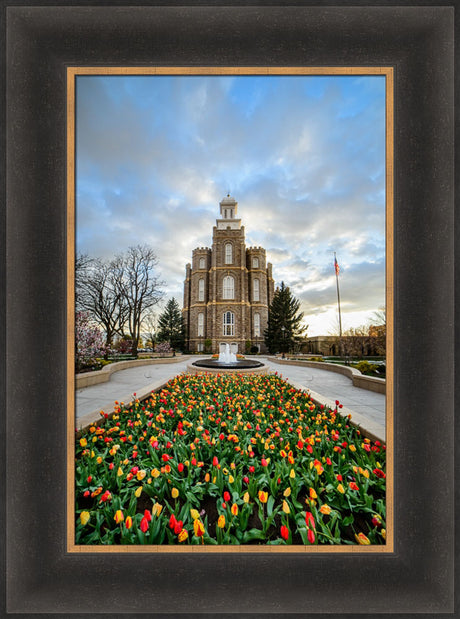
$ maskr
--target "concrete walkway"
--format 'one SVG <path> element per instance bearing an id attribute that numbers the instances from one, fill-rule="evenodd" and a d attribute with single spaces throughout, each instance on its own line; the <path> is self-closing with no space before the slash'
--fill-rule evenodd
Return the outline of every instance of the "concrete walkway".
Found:
<path id="1" fill-rule="evenodd" d="M 275 361 L 263 359 L 273 372 L 277 372 L 295 387 L 304 390 L 308 390 L 314 399 L 331 407 L 335 407 L 335 401 L 339 400 L 343 407 L 340 411 L 343 415 L 351 414 L 353 422 L 361 426 L 370 437 L 385 441 L 385 395 L 354 387 L 350 378 L 336 373 L 320 369 L 279 364 Z M 76 427 L 81 428 L 100 418 L 100 410 L 109 413 L 113 411 L 115 401 L 128 403 L 132 400 L 134 392 L 138 398 L 144 397 L 164 384 L 171 378 L 185 371 L 188 364 L 202 357 L 195 356 L 189 360 L 181 360 L 176 364 L 164 364 L 141 366 L 114 372 L 108 382 L 76 390 Z"/>

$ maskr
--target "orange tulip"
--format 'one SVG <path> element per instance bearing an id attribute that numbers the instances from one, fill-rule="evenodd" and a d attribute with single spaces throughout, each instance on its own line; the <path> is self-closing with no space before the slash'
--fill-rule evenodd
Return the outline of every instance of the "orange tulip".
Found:
<path id="1" fill-rule="evenodd" d="M 268 497 L 268 492 L 260 491 L 258 493 L 258 497 L 261 503 L 267 503 Z"/>
<path id="2" fill-rule="evenodd" d="M 361 532 L 356 535 L 355 533 L 355 537 L 358 542 L 358 544 L 363 545 L 370 545 L 371 543 L 370 541 L 364 533 Z"/>

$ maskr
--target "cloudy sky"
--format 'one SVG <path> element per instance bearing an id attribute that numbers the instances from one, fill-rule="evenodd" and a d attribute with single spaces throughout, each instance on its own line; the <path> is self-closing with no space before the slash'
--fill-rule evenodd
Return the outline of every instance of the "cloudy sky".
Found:
<path id="1" fill-rule="evenodd" d="M 159 258 L 158 272 L 165 283 L 166 300 L 174 296 L 182 306 L 185 266 L 196 246 L 211 246 L 212 228 L 219 213 L 219 201 L 229 192 L 239 202 L 238 213 L 246 230 L 246 246 L 260 245 L 266 248 L 276 284 L 284 281 L 301 301 L 309 336 L 337 332 L 337 292 L 333 263 L 335 251 L 340 267 L 339 279 L 343 329 L 367 323 L 377 309 L 385 304 L 385 77 L 379 76 L 81 76 L 77 77 L 77 198 L 76 202 L 77 252 L 108 259 L 134 245 L 147 244 L 154 248 Z"/>

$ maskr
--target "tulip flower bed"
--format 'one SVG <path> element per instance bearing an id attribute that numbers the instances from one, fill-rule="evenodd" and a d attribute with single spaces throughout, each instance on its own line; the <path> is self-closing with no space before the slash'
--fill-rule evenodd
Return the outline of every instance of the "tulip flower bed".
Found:
<path id="1" fill-rule="evenodd" d="M 179 375 L 146 401 L 135 400 L 128 405 L 118 404 L 112 417 L 103 413 L 100 425 L 93 425 L 76 438 L 76 544 L 181 544 L 296 544 L 300 545 L 385 544 L 385 445 L 365 439 L 339 412 L 340 404 L 333 409 L 314 404 L 306 393 L 297 390 L 276 375 Z"/>

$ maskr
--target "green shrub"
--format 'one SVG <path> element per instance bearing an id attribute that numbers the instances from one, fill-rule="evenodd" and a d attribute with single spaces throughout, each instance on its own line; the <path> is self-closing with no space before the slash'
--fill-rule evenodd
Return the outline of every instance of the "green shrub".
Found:
<path id="1" fill-rule="evenodd" d="M 378 367 L 380 367 L 376 364 L 369 363 L 368 361 L 360 361 L 352 366 L 359 370 L 362 374 L 372 376 L 374 376 L 378 374 Z"/>

